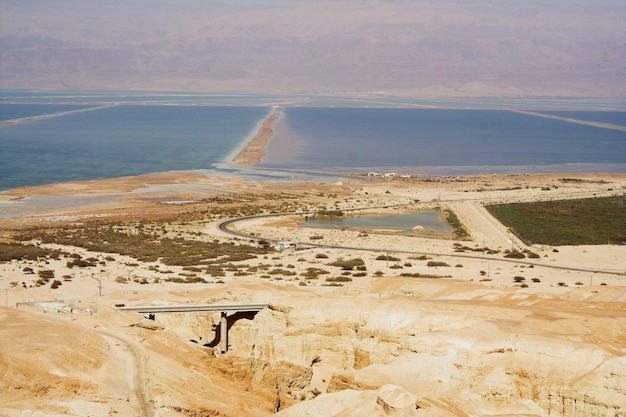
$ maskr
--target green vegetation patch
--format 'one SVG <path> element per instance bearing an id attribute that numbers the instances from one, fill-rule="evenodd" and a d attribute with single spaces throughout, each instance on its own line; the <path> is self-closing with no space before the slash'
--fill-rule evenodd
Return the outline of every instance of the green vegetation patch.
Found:
<path id="1" fill-rule="evenodd" d="M 626 196 L 616 196 L 612 197 L 601 197 L 571 200 L 565 200 L 525 203 L 504 204 L 487 206 L 488 211 L 521 239 L 527 243 L 531 243 L 551 245 L 567 245 L 621 244 L 626 241 Z"/>
<path id="2" fill-rule="evenodd" d="M 53 259 L 59 259 L 63 252 L 59 250 L 55 250 L 43 248 L 36 245 L 11 242 L 0 242 L 0 262 L 7 262 L 13 260 L 31 260 L 35 261 L 48 258 Z"/>
<path id="3" fill-rule="evenodd" d="M 444 216 L 446 220 L 451 227 L 456 238 L 462 240 L 466 240 L 470 238 L 469 232 L 467 230 L 460 221 L 457 216 L 452 210 L 446 209 L 444 212 Z"/>
<path id="4" fill-rule="evenodd" d="M 84 248 L 91 251 L 110 253 L 116 253 L 132 257 L 143 262 L 153 262 L 159 260 L 166 265 L 192 266 L 203 265 L 222 265 L 254 258 L 260 254 L 267 254 L 267 250 L 243 244 L 239 245 L 183 239 L 179 237 L 171 238 L 138 230 L 132 233 L 119 231 L 110 225 L 88 225 L 83 228 L 66 228 L 54 231 L 30 233 L 17 238 L 21 240 L 37 240 L 43 243 L 51 243 Z M 33 253 L 35 249 L 29 248 Z"/>

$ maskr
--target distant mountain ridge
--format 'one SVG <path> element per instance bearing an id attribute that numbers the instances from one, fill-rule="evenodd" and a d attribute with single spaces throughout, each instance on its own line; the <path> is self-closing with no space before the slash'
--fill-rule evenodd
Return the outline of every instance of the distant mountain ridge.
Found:
<path id="1" fill-rule="evenodd" d="M 314 1 L 268 2 L 266 7 L 224 4 L 216 1 L 185 1 L 177 8 L 165 0 L 152 7 L 140 0 L 127 5 L 114 0 L 103 5 L 96 2 L 67 1 L 58 7 L 28 2 L 0 2 L 4 29 L 0 29 L 0 88 L 116 88 L 182 90 L 335 93 L 380 93 L 425 96 L 571 96 L 626 97 L 626 7 L 616 2 L 573 2 L 571 7 L 564 7 L 562 2 L 520 4 L 512 2 L 442 2 Z"/>

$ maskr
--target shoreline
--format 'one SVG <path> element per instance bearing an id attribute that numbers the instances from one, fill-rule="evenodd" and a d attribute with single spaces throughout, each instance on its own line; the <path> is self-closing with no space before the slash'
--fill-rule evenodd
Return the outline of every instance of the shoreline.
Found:
<path id="1" fill-rule="evenodd" d="M 278 119 L 282 116 L 282 112 L 275 107 L 274 107 L 269 115 L 264 119 L 256 133 L 247 143 L 230 161 L 231 164 L 240 165 L 257 164 L 261 162 L 266 153 L 265 148 L 274 134 L 274 125 Z"/>

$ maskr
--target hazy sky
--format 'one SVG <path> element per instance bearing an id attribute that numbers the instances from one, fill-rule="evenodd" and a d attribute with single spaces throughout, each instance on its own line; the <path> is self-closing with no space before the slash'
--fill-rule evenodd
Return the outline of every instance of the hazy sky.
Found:
<path id="1" fill-rule="evenodd" d="M 14 0 L 0 0 L 0 88 L 85 88 L 228 91 L 380 93 L 423 96 L 522 95 L 626 96 L 626 2 L 613 0 L 474 1 L 262 0 L 233 1 L 219 0 Z"/>

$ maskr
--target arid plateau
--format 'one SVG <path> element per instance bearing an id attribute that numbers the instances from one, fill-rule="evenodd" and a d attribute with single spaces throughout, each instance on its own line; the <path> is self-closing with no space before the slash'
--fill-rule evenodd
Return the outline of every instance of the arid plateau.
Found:
<path id="1" fill-rule="evenodd" d="M 488 204 L 624 195 L 626 174 L 513 175 L 422 178 L 374 178 L 351 175 L 323 182 L 309 181 L 257 182 L 242 178 L 212 178 L 196 173 L 168 173 L 126 178 L 58 184 L 0 192 L 0 241 L 7 250 L 26 246 L 34 253 L 0 261 L 0 416 L 298 416 L 626 416 L 626 244 L 612 241 L 599 245 L 550 245 L 524 242 L 485 209 Z M 376 227 L 310 228 L 304 218 L 317 212 L 390 215 L 430 209 L 456 215 L 467 236 L 416 227 L 411 234 Z M 139 313 L 120 309 L 137 306 L 254 305 L 268 305 L 252 314 L 231 313 L 223 322 L 219 312 Z M 226 353 L 220 336 L 224 322 L 227 326 Z M 512 251 L 528 255 L 521 258 L 504 257 Z"/>

